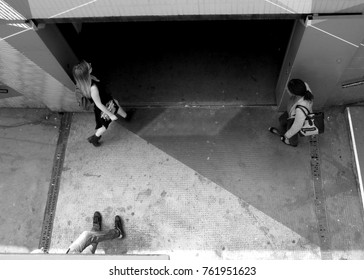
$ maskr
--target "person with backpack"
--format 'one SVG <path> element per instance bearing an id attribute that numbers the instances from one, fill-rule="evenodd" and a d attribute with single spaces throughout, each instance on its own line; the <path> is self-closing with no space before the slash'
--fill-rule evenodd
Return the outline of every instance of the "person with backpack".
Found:
<path id="1" fill-rule="evenodd" d="M 78 104 L 87 110 L 90 104 L 94 104 L 94 110 L 96 125 L 95 132 L 92 136 L 88 137 L 88 141 L 96 147 L 102 145 L 99 141 L 102 135 L 107 129 L 110 123 L 118 119 L 116 114 L 126 119 L 127 114 L 120 106 L 117 100 L 116 100 L 107 92 L 103 90 L 99 91 L 99 86 L 97 85 L 99 81 L 95 76 L 91 75 L 92 69 L 91 63 L 89 63 L 83 60 L 78 64 L 73 67 L 73 74 L 76 84 L 76 94 L 82 95 Z"/>
<path id="2" fill-rule="evenodd" d="M 295 147 L 298 145 L 298 135 L 305 122 L 306 116 L 312 113 L 313 101 L 314 97 L 308 84 L 300 79 L 291 79 L 288 83 L 287 87 L 290 97 L 290 99 L 287 105 L 287 111 L 279 117 L 280 129 L 274 127 L 270 127 L 269 130 L 272 133 L 281 137 L 281 141 L 285 144 Z"/>

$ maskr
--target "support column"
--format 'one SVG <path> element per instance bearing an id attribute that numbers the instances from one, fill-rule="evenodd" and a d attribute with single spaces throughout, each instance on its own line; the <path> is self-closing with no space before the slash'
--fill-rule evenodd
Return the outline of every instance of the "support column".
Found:
<path id="1" fill-rule="evenodd" d="M 22 97 L 12 97 L 0 99 L 0 107 L 38 107 L 43 107 L 45 106 L 54 111 L 75 111 L 79 110 L 73 93 L 74 85 L 71 79 L 71 68 L 78 60 L 69 46 L 55 25 L 44 26 L 46 28 L 36 31 L 29 27 L 28 29 L 4 24 L 0 26 L 0 46 L 1 50 L 0 57 L 0 81 L 22 95 Z"/>

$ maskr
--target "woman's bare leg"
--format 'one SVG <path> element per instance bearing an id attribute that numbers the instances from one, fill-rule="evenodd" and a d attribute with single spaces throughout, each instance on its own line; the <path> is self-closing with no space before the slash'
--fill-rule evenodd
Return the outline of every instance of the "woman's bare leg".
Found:
<path id="1" fill-rule="evenodd" d="M 98 138 L 99 137 L 106 131 L 106 129 L 103 125 L 102 127 L 96 130 L 95 134 Z"/>

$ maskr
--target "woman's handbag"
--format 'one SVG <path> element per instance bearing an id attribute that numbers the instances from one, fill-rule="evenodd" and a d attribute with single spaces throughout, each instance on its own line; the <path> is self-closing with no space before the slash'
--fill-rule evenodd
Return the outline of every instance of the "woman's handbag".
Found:
<path id="1" fill-rule="evenodd" d="M 82 94 L 81 90 L 77 87 L 76 86 L 75 93 L 76 99 L 78 103 L 79 106 L 84 110 L 88 111 L 90 110 L 92 106 L 92 102 Z"/>
<path id="2" fill-rule="evenodd" d="M 320 134 L 324 132 L 324 113 L 322 112 L 314 113 L 310 113 L 310 112 L 307 107 L 300 105 L 298 105 L 295 107 L 301 109 L 304 114 L 305 114 L 306 118 L 302 127 L 300 131 L 298 132 L 303 136 L 308 136 Z M 307 110 L 307 112 L 304 111 Z"/>

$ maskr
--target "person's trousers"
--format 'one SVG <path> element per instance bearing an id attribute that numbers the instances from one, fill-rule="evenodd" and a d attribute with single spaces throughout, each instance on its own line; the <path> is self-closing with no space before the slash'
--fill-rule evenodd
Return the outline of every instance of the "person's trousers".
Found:
<path id="1" fill-rule="evenodd" d="M 119 237 L 120 233 L 117 229 L 109 229 L 111 230 L 99 231 L 93 231 L 95 230 L 88 231 L 84 231 L 70 246 L 66 253 L 67 254 L 77 254 L 81 253 L 86 254 L 94 254 L 96 250 L 98 243 L 104 241 L 111 240 L 116 238 Z"/>
<path id="2" fill-rule="evenodd" d="M 283 133 L 284 134 L 290 129 L 293 124 L 294 120 L 294 118 L 289 118 L 288 112 L 285 112 L 279 117 L 280 129 Z M 294 135 L 289 139 L 289 140 L 292 145 L 298 145 L 298 133 Z"/>

